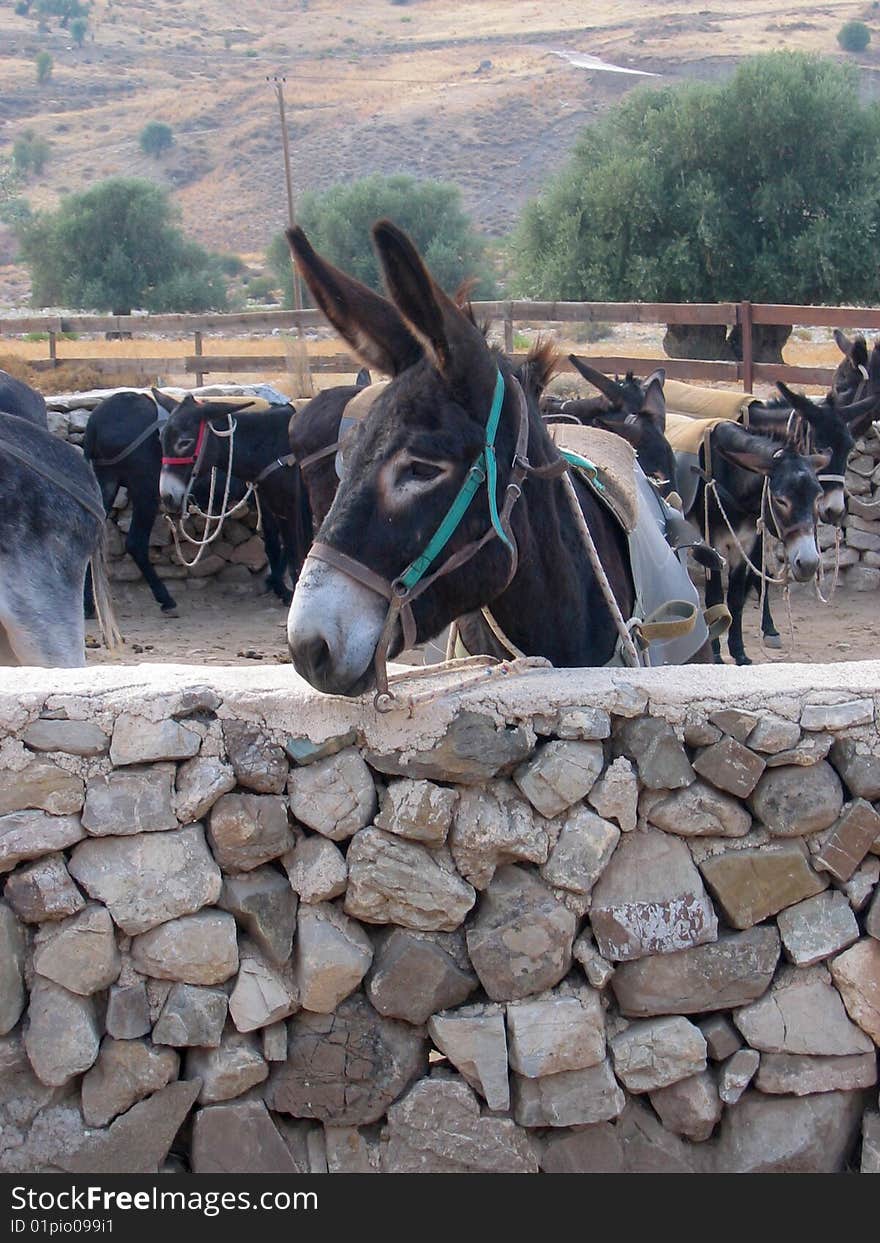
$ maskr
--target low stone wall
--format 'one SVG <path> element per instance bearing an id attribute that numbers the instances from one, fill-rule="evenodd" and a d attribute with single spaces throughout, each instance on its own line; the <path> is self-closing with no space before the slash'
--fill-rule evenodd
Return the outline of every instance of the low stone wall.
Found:
<path id="1" fill-rule="evenodd" d="M 880 435 L 873 425 L 868 434 L 859 440 L 849 461 L 845 478 L 848 498 L 842 542 L 839 555 L 842 583 L 856 590 L 874 590 L 880 587 Z M 821 524 L 818 532 L 820 547 L 823 551 L 823 564 L 827 570 L 833 570 L 838 558 L 835 548 L 835 529 Z"/>
<path id="2" fill-rule="evenodd" d="M 411 683 L 421 702 L 380 716 L 369 703 L 316 696 L 287 668 L 208 670 L 174 666 L 3 673 L 0 702 L 0 1171 L 393 1172 L 430 1171 L 880 1171 L 877 1052 L 880 1035 L 880 743 L 880 662 L 856 665 L 606 671 L 500 670 L 463 690 L 441 672 Z"/>

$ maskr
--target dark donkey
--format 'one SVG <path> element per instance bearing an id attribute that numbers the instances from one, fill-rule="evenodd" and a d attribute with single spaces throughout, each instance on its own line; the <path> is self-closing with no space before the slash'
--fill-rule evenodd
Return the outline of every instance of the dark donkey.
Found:
<path id="1" fill-rule="evenodd" d="M 14 377 L 0 368 L 0 411 L 20 417 L 35 425 L 48 430 L 47 406 L 43 396 L 24 382 Z"/>
<path id="2" fill-rule="evenodd" d="M 454 620 L 490 605 L 497 624 L 523 653 L 544 656 L 557 666 L 599 666 L 612 659 L 618 640 L 616 625 L 589 560 L 560 473 L 560 460 L 534 402 L 524 395 L 507 358 L 490 350 L 478 328 L 433 281 L 408 237 L 387 220 L 375 224 L 372 234 L 393 305 L 318 257 L 299 228 L 287 232 L 294 258 L 319 306 L 362 361 L 393 377 L 344 447 L 343 479 L 300 576 L 287 624 L 295 669 L 321 691 L 355 696 L 376 684 L 383 655 L 435 637 Z M 620 610 L 629 618 L 635 595 L 625 540 L 619 527 L 588 486 L 576 480 L 577 497 Z M 473 653 L 494 651 L 487 629 L 479 647 L 469 633 L 468 646 Z"/>

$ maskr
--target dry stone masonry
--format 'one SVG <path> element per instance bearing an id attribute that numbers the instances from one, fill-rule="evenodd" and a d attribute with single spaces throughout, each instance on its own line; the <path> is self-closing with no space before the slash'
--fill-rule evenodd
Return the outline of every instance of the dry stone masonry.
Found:
<path id="1" fill-rule="evenodd" d="M 378 715 L 369 702 L 321 698 L 285 668 L 239 671 L 169 668 L 9 671 L 0 684 L 0 1172 L 769 1172 L 880 1171 L 877 1053 L 880 1031 L 880 664 L 622 672 L 527 670 L 458 692 L 439 682 L 437 701 Z"/>

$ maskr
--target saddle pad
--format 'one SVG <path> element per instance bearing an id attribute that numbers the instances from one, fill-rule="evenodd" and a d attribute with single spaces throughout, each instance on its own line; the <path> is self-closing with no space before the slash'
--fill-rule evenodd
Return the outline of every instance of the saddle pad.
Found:
<path id="1" fill-rule="evenodd" d="M 202 405 L 209 406 L 213 404 L 228 403 L 241 403 L 241 412 L 254 413 L 263 413 L 280 408 L 271 404 L 263 398 L 253 396 L 236 394 L 219 396 L 211 395 L 204 396 L 198 395 L 195 399 Z"/>
<path id="2" fill-rule="evenodd" d="M 695 386 L 673 380 L 665 380 L 664 390 L 667 412 L 699 419 L 739 420 L 746 414 L 751 403 L 757 399 L 751 394 L 729 390 Z"/>
<path id="3" fill-rule="evenodd" d="M 599 493 L 628 534 L 635 529 L 638 513 L 638 495 L 634 471 L 635 452 L 631 445 L 618 435 L 596 428 L 573 424 L 548 424 L 547 429 L 558 448 L 573 452 L 591 461 L 598 469 L 600 482 L 604 490 Z"/>
<path id="4" fill-rule="evenodd" d="M 733 421 L 725 417 L 703 418 L 676 413 L 666 413 L 665 436 L 673 450 L 677 453 L 699 454 L 705 438 L 718 423 Z"/>

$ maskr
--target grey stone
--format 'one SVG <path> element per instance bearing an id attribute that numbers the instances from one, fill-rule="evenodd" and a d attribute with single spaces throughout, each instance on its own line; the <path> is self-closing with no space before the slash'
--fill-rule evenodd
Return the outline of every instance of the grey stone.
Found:
<path id="1" fill-rule="evenodd" d="M 866 915 L 864 929 L 867 934 L 880 941 L 880 890 L 874 894 L 873 899 Z"/>
<path id="2" fill-rule="evenodd" d="M 694 769 L 714 787 L 738 798 L 745 798 L 751 793 L 765 769 L 765 760 L 730 736 L 725 736 L 717 743 L 702 750 L 693 762 Z"/>
<path id="3" fill-rule="evenodd" d="M 722 1066 L 719 1075 L 719 1097 L 726 1105 L 733 1105 L 739 1100 L 755 1076 L 759 1067 L 761 1056 L 757 1051 L 749 1048 L 738 1049 Z"/>
<path id="4" fill-rule="evenodd" d="M 326 1125 L 324 1131 L 326 1156 L 329 1174 L 342 1173 L 367 1174 L 380 1173 L 380 1145 L 375 1140 L 371 1140 L 361 1129 L 352 1127 L 338 1127 Z"/>
<path id="5" fill-rule="evenodd" d="M 616 1077 L 632 1092 L 653 1091 L 706 1070 L 706 1043 L 699 1029 L 682 1016 L 675 1016 L 635 1022 L 609 1040 Z"/>
<path id="6" fill-rule="evenodd" d="M 194 914 L 178 917 L 133 938 L 131 946 L 132 961 L 138 971 L 151 977 L 207 986 L 223 983 L 237 972 L 239 964 L 235 921 L 230 914 L 216 910 L 203 910 Z"/>
<path id="7" fill-rule="evenodd" d="M 551 1174 L 619 1174 L 625 1171 L 623 1147 L 615 1125 L 606 1121 L 570 1131 L 557 1131 L 544 1138 L 540 1160 L 542 1171 Z"/>
<path id="8" fill-rule="evenodd" d="M 34 945 L 33 965 L 36 972 L 75 993 L 87 996 L 105 989 L 118 978 L 121 966 L 121 958 L 117 947 L 112 919 L 106 908 L 98 904 L 89 904 L 84 910 L 58 923 L 48 924 L 37 933 Z"/>
<path id="9" fill-rule="evenodd" d="M 875 755 L 865 751 L 862 745 L 857 740 L 847 737 L 835 739 L 830 753 L 831 761 L 843 780 L 852 796 L 871 800 L 880 799 L 880 755 Z"/>
<path id="10" fill-rule="evenodd" d="M 52 1156 L 59 1146 L 54 1141 L 59 1138 L 49 1121 L 56 1112 L 53 1107 L 67 1094 L 65 1089 L 42 1084 L 33 1073 L 19 1032 L 0 1038 L 0 1173 L 40 1173 L 53 1165 Z M 66 1134 L 68 1121 L 77 1135 L 83 1126 L 77 1108 L 74 1119 L 64 1116 L 61 1129 Z M 53 1152 L 44 1151 L 48 1145 Z"/>
<path id="11" fill-rule="evenodd" d="M 267 795 L 232 793 L 221 796 L 212 807 L 209 820 L 208 838 L 214 855 L 220 867 L 226 872 L 243 872 L 251 870 L 288 852 L 296 843 L 288 821 L 284 800 L 276 795 Z"/>
<path id="12" fill-rule="evenodd" d="M 370 923 L 393 923 L 415 929 L 451 931 L 460 926 L 476 898 L 475 889 L 457 874 L 447 848 L 433 850 L 377 829 L 367 828 L 358 833 L 350 844 L 347 856 L 349 876 L 344 905 L 347 914 Z"/>
<path id="13" fill-rule="evenodd" d="M 622 756 L 613 760 L 586 797 L 595 811 L 603 818 L 615 821 L 622 832 L 629 832 L 635 829 L 637 824 L 638 796 L 638 782 L 631 762 Z"/>
<path id="14" fill-rule="evenodd" d="M 88 780 L 82 824 L 91 836 L 111 836 L 118 837 L 176 829 L 178 823 L 173 808 L 173 786 L 175 767 L 170 763 L 140 768 L 135 768 L 92 777 Z"/>
<path id="15" fill-rule="evenodd" d="M 664 1127 L 675 1134 L 697 1143 L 707 1141 L 721 1116 L 723 1107 L 714 1078 L 710 1072 L 704 1071 L 698 1074 L 651 1092 L 649 1098 Z"/>
<path id="16" fill-rule="evenodd" d="M 159 1017 L 153 1028 L 152 1037 L 154 1043 L 179 1047 L 215 1047 L 219 1045 L 228 1010 L 228 998 L 222 990 L 176 983 L 170 990 Z"/>
<path id="17" fill-rule="evenodd" d="M 261 1029 L 263 1058 L 268 1062 L 279 1061 L 287 1061 L 287 1030 L 286 1023 L 282 1020 Z"/>
<path id="18" fill-rule="evenodd" d="M 290 967 L 282 968 L 266 959 L 255 944 L 243 941 L 240 948 L 241 959 L 238 977 L 229 999 L 229 1012 L 236 1029 L 241 1032 L 247 1032 L 271 1025 L 289 1016 L 298 1008 L 299 1002 Z"/>
<path id="19" fill-rule="evenodd" d="M 35 859 L 64 849 L 83 839 L 86 835 L 79 816 L 69 815 L 52 815 L 35 809 L 0 816 L 0 874 L 10 871 L 20 862 Z"/>
<path id="20" fill-rule="evenodd" d="M 844 882 L 848 880 L 867 854 L 880 833 L 880 817 L 869 802 L 863 799 L 856 799 L 845 807 L 843 813 L 833 826 L 814 859 L 816 869 L 828 871 L 837 879 Z"/>
<path id="21" fill-rule="evenodd" d="M 714 1014 L 707 1018 L 699 1020 L 698 1025 L 706 1041 L 708 1058 L 715 1062 L 722 1062 L 732 1056 L 742 1045 L 742 1039 L 726 1015 Z"/>
<path id="22" fill-rule="evenodd" d="M 373 769 L 388 775 L 469 784 L 486 781 L 525 759 L 533 750 L 528 731 L 520 726 L 498 728 L 489 716 L 467 710 L 459 712 L 448 727 L 443 737 L 433 747 L 409 753 L 403 759 L 397 751 L 386 754 L 371 752 L 364 757 Z"/>
<path id="23" fill-rule="evenodd" d="M 767 847 L 730 851 L 705 859 L 700 865 L 704 879 L 721 906 L 728 921 L 736 928 L 747 929 L 785 908 L 817 894 L 827 887 L 827 878 L 816 874 L 811 867 L 806 849 L 801 841 L 791 841 Z"/>
<path id="24" fill-rule="evenodd" d="M 615 971 L 612 986 L 622 1013 L 634 1017 L 668 1014 L 691 1014 L 742 1006 L 762 996 L 770 985 L 780 956 L 780 937 L 774 926 L 760 926 L 741 933 L 722 934 L 716 942 L 689 949 L 621 964 Z"/>
<path id="25" fill-rule="evenodd" d="M 613 961 L 623 961 L 655 953 L 667 953 L 716 940 L 717 918 L 686 846 L 682 841 L 655 830 L 625 834 L 592 892 L 591 923 L 598 947 L 604 957 Z"/>
<path id="26" fill-rule="evenodd" d="M 372 961 L 373 947 L 367 935 L 359 925 L 330 903 L 302 904 L 299 909 L 294 964 L 294 975 L 302 1008 L 317 1013 L 330 1013 L 359 986 Z"/>
<path id="27" fill-rule="evenodd" d="M 849 881 L 840 885 L 854 911 L 859 912 L 864 909 L 880 879 L 880 861 L 876 858 L 867 858 L 855 871 Z"/>
<path id="28" fill-rule="evenodd" d="M 288 762 L 283 748 L 271 742 L 267 734 L 258 726 L 246 721 L 227 719 L 222 722 L 222 732 L 228 758 L 232 766 L 239 785 L 258 794 L 283 794 L 289 770 Z"/>
<path id="29" fill-rule="evenodd" d="M 430 782 L 403 779 L 390 782 L 381 803 L 381 809 L 374 822 L 376 827 L 403 837 L 430 845 L 442 845 L 446 840 L 458 798 L 457 790 L 438 786 Z"/>
<path id="30" fill-rule="evenodd" d="M 232 914 L 269 959 L 277 963 L 284 963 L 290 958 L 297 917 L 298 900 L 286 878 L 270 866 L 262 866 L 245 873 L 225 877 L 218 905 Z"/>
<path id="31" fill-rule="evenodd" d="M 788 767 L 793 766 L 810 767 L 824 760 L 830 751 L 833 741 L 833 735 L 827 734 L 810 734 L 804 735 L 796 747 L 789 750 L 767 755 L 766 760 L 767 768 Z"/>
<path id="32" fill-rule="evenodd" d="M 837 704 L 806 704 L 802 710 L 800 723 L 802 728 L 809 731 L 837 730 L 867 724 L 874 724 L 874 705 L 872 699 L 856 699 Z"/>
<path id="33" fill-rule="evenodd" d="M 316 743 L 305 737 L 290 737 L 285 744 L 285 750 L 292 762 L 302 766 L 313 763 L 317 760 L 327 758 L 354 744 L 357 740 L 357 734 L 355 730 L 350 730 L 344 734 L 331 737 L 320 743 Z"/>
<path id="34" fill-rule="evenodd" d="M 491 1110 L 505 1111 L 509 1108 L 508 1055 L 503 1008 L 491 1005 L 471 1005 L 450 1013 L 433 1015 L 428 1024 L 428 1033 L 437 1049 L 444 1053 L 470 1086 L 480 1093 Z"/>
<path id="35" fill-rule="evenodd" d="M 83 808 L 84 786 L 81 778 L 46 760 L 34 760 L 23 770 L 1 770 L 4 778 L 0 782 L 0 817 L 27 810 L 41 810 L 56 816 L 78 813 Z"/>
<path id="36" fill-rule="evenodd" d="M 15 870 L 8 878 L 3 896 L 21 920 L 27 923 L 42 923 L 62 919 L 83 909 L 86 901 L 70 877 L 63 854 L 57 853 L 38 859 Z"/>
<path id="37" fill-rule="evenodd" d="M 645 716 L 626 720 L 616 730 L 613 737 L 613 749 L 615 756 L 622 754 L 636 764 L 640 784 L 651 789 L 677 789 L 691 784 L 695 779 L 695 774 L 684 748 L 677 738 L 671 725 L 661 719 Z"/>
<path id="38" fill-rule="evenodd" d="M 640 810 L 650 824 L 666 832 L 685 837 L 740 837 L 748 833 L 752 823 L 751 816 L 742 803 L 701 780 L 696 780 L 688 787 L 674 791 L 645 791 L 640 801 Z"/>
<path id="39" fill-rule="evenodd" d="M 510 1066 L 518 1074 L 530 1078 L 537 1078 L 596 1065 L 606 1057 L 605 1018 L 599 994 L 587 985 L 508 1004 L 507 1009 Z"/>
<path id="40" fill-rule="evenodd" d="M 747 1092 L 740 1101 L 725 1111 L 713 1159 L 714 1170 L 726 1173 L 832 1173 L 841 1171 L 857 1137 L 861 1120 L 862 1101 L 860 1093 L 834 1092 L 802 1097 L 769 1097 L 756 1092 Z"/>
<path id="41" fill-rule="evenodd" d="M 221 890 L 221 874 L 206 845 L 203 830 L 199 824 L 171 833 L 140 835 L 136 837 L 96 839 L 83 842 L 74 849 L 69 866 L 70 872 L 92 897 L 106 904 L 116 924 L 128 935 L 139 934 L 176 917 L 194 912 L 217 901 Z"/>
<path id="42" fill-rule="evenodd" d="M 624 1172 L 638 1174 L 688 1174 L 704 1172 L 708 1156 L 703 1149 L 686 1142 L 666 1129 L 649 1107 L 637 1098 L 630 1099 L 614 1126 L 624 1154 Z"/>
<path id="43" fill-rule="evenodd" d="M 105 1024 L 108 1034 L 120 1040 L 130 1040 L 147 1034 L 152 1027 L 145 983 L 139 980 L 133 983 L 112 986 L 109 993 Z"/>
<path id="44" fill-rule="evenodd" d="M 290 774 L 288 782 L 291 812 L 297 820 L 332 840 L 340 841 L 348 839 L 371 822 L 377 807 L 377 794 L 370 770 L 356 749 L 350 748 L 326 759 L 319 760 L 303 768 L 294 769 Z"/>
<path id="45" fill-rule="evenodd" d="M 552 843 L 559 834 L 559 826 L 538 813 L 520 796 L 516 786 L 510 781 L 498 780 L 482 788 L 462 789 L 449 840 L 450 850 L 457 869 L 471 885 L 480 890 L 487 888 L 499 864 L 520 861 L 542 864 L 547 860 Z"/>
<path id="46" fill-rule="evenodd" d="M 110 749 L 111 762 L 117 767 L 126 765 L 190 759 L 197 754 L 201 746 L 201 738 L 199 734 L 170 718 L 155 722 L 124 712 L 117 719 L 114 727 Z"/>
<path id="47" fill-rule="evenodd" d="M 735 1012 L 732 1019 L 750 1046 L 763 1052 L 839 1056 L 872 1051 L 872 1042 L 847 1015 L 839 995 L 830 982 L 827 971 L 821 966 L 801 968 L 782 967 L 770 990 L 763 998 Z"/>
<path id="48" fill-rule="evenodd" d="M 880 1174 L 880 1114 L 870 1111 L 866 1111 L 862 1122 L 862 1148 L 860 1168 L 861 1173 Z"/>
<path id="49" fill-rule="evenodd" d="M 431 1015 L 463 1003 L 477 986 L 477 978 L 469 967 L 463 945 L 456 953 L 455 934 L 424 934 L 395 928 L 379 943 L 367 981 L 367 993 L 375 1009 L 384 1016 L 401 1019 L 416 1025 L 425 1024 Z"/>
<path id="50" fill-rule="evenodd" d="M 420 1082 L 388 1111 L 387 1139 L 382 1156 L 382 1170 L 388 1173 L 497 1173 L 520 1174 L 537 1173 L 537 1160 L 527 1135 L 508 1118 L 481 1115 L 478 1101 L 472 1090 L 460 1079 L 431 1079 Z"/>
<path id="51" fill-rule="evenodd" d="M 580 963 L 589 983 L 596 989 L 604 989 L 611 981 L 615 973 L 615 968 L 599 954 L 592 936 L 584 932 L 576 941 L 573 948 L 573 958 Z"/>
<path id="52" fill-rule="evenodd" d="M 75 1076 L 89 1069 L 98 1055 L 100 1036 L 94 1002 L 91 998 L 72 993 L 55 983 L 38 976 L 34 979 L 31 989 L 24 1040 L 27 1055 L 38 1078 L 47 1085 L 62 1086 Z"/>
<path id="53" fill-rule="evenodd" d="M 822 760 L 806 768 L 795 766 L 774 768 L 764 773 L 748 802 L 756 818 L 774 835 L 783 837 L 803 836 L 828 828 L 839 817 L 843 802 L 843 793 L 840 780 L 831 765 Z"/>
<path id="54" fill-rule="evenodd" d="M 829 890 L 779 912 L 777 921 L 787 958 L 798 966 L 808 966 L 827 958 L 845 948 L 859 938 L 858 923 L 844 894 L 838 891 Z"/>
<path id="55" fill-rule="evenodd" d="M 683 740 L 687 746 L 694 747 L 708 746 L 720 740 L 722 736 L 722 731 L 707 721 L 701 720 L 693 720 L 685 725 L 683 733 Z"/>
<path id="56" fill-rule="evenodd" d="M 513 1075 L 514 1117 L 519 1124 L 526 1127 L 564 1127 L 590 1125 L 617 1117 L 625 1107 L 626 1097 L 612 1073 L 610 1060 L 606 1058 L 597 1065 L 579 1070 L 567 1071 L 536 1079 Z"/>
<path id="57" fill-rule="evenodd" d="M 600 742 L 552 741 L 539 748 L 535 755 L 515 771 L 513 779 L 522 792 L 540 814 L 548 818 L 558 815 L 586 796 L 601 773 L 605 762 L 603 748 Z"/>
<path id="58" fill-rule="evenodd" d="M 263 1103 L 256 1099 L 231 1104 L 215 1105 L 197 1111 L 193 1122 L 192 1165 L 194 1174 L 298 1174 L 304 1172 L 298 1165 Z"/>
<path id="59" fill-rule="evenodd" d="M 46 720 L 40 719 L 29 725 L 22 735 L 22 741 L 33 750 L 41 752 L 57 752 L 84 757 L 93 757 L 105 754 L 109 746 L 109 739 L 106 733 L 96 724 L 84 721 L 60 720 Z"/>
<path id="60" fill-rule="evenodd" d="M 303 902 L 310 903 L 328 901 L 343 894 L 347 885 L 348 869 L 345 857 L 334 842 L 319 835 L 309 835 L 301 838 L 290 852 L 281 857 L 281 861 L 286 870 L 290 886 Z"/>
<path id="61" fill-rule="evenodd" d="M 235 786 L 235 775 L 231 766 L 214 757 L 197 756 L 178 767 L 176 779 L 174 809 L 177 819 L 183 824 L 189 824 L 205 816 L 221 796 L 232 791 Z"/>
<path id="62" fill-rule="evenodd" d="M 82 1145 L 70 1155 L 59 1158 L 58 1164 L 68 1173 L 130 1174 L 134 1173 L 155 1174 L 166 1157 L 176 1135 L 186 1117 L 199 1090 L 198 1081 L 172 1083 L 134 1106 L 113 1122 L 107 1130 L 88 1135 Z"/>
<path id="63" fill-rule="evenodd" d="M 830 965 L 831 976 L 842 998 L 849 1016 L 876 1045 L 880 1047 L 880 942 L 869 936 L 864 938 L 831 960 Z"/>
<path id="64" fill-rule="evenodd" d="M 103 1127 L 138 1101 L 159 1090 L 178 1077 L 179 1057 L 169 1048 L 157 1048 L 143 1040 L 119 1040 L 104 1038 L 96 1061 L 84 1076 L 82 1083 L 82 1111 L 86 1124 L 91 1127 Z"/>
<path id="65" fill-rule="evenodd" d="M 735 709 L 726 709 L 710 713 L 709 722 L 740 743 L 750 741 L 751 735 L 758 723 L 758 718 L 756 714 Z"/>
<path id="66" fill-rule="evenodd" d="M 482 896 L 475 918 L 466 933 L 469 955 L 482 985 L 492 1001 L 516 1000 L 552 987 L 566 974 L 570 966 L 572 945 L 577 925 L 576 917 L 559 902 L 536 876 L 514 865 L 506 865 L 498 869 L 492 883 Z"/>
<path id="67" fill-rule="evenodd" d="M 193 1048 L 186 1055 L 184 1079 L 201 1079 L 201 1089 L 198 1099 L 200 1104 L 210 1104 L 235 1098 L 266 1079 L 268 1075 L 268 1065 L 260 1052 L 256 1039 L 252 1035 L 235 1032 L 226 1033 L 216 1048 Z"/>
<path id="68" fill-rule="evenodd" d="M 541 875 L 551 885 L 583 894 L 589 894 L 610 860 L 620 837 L 620 828 L 582 806 L 572 809 L 565 821 L 558 839 L 546 862 L 540 869 Z"/>
<path id="69" fill-rule="evenodd" d="M 25 1004 L 24 969 L 26 943 L 23 930 L 12 910 L 4 903 L 0 901 L 0 1036 L 4 1036 L 14 1028 L 20 1017 Z"/>
<path id="70" fill-rule="evenodd" d="M 806 1056 L 782 1053 L 766 1053 L 762 1055 L 755 1085 L 759 1091 L 769 1094 L 801 1096 L 837 1090 L 851 1091 L 870 1087 L 877 1083 L 877 1061 L 874 1052 L 844 1056 Z"/>
<path id="71" fill-rule="evenodd" d="M 336 1125 L 360 1125 L 378 1121 L 409 1084 L 426 1072 L 427 1054 L 423 1033 L 413 1026 L 377 1015 L 364 996 L 355 995 L 342 1002 L 335 1014 L 321 1015 L 302 1012 L 289 1021 L 287 1062 L 273 1066 L 264 1094 L 268 1108 L 300 1118 L 313 1118 Z"/>
<path id="72" fill-rule="evenodd" d="M 768 754 L 774 754 L 795 748 L 800 740 L 800 727 L 798 723 L 768 712 L 760 717 L 757 724 L 748 736 L 749 750 Z"/>

